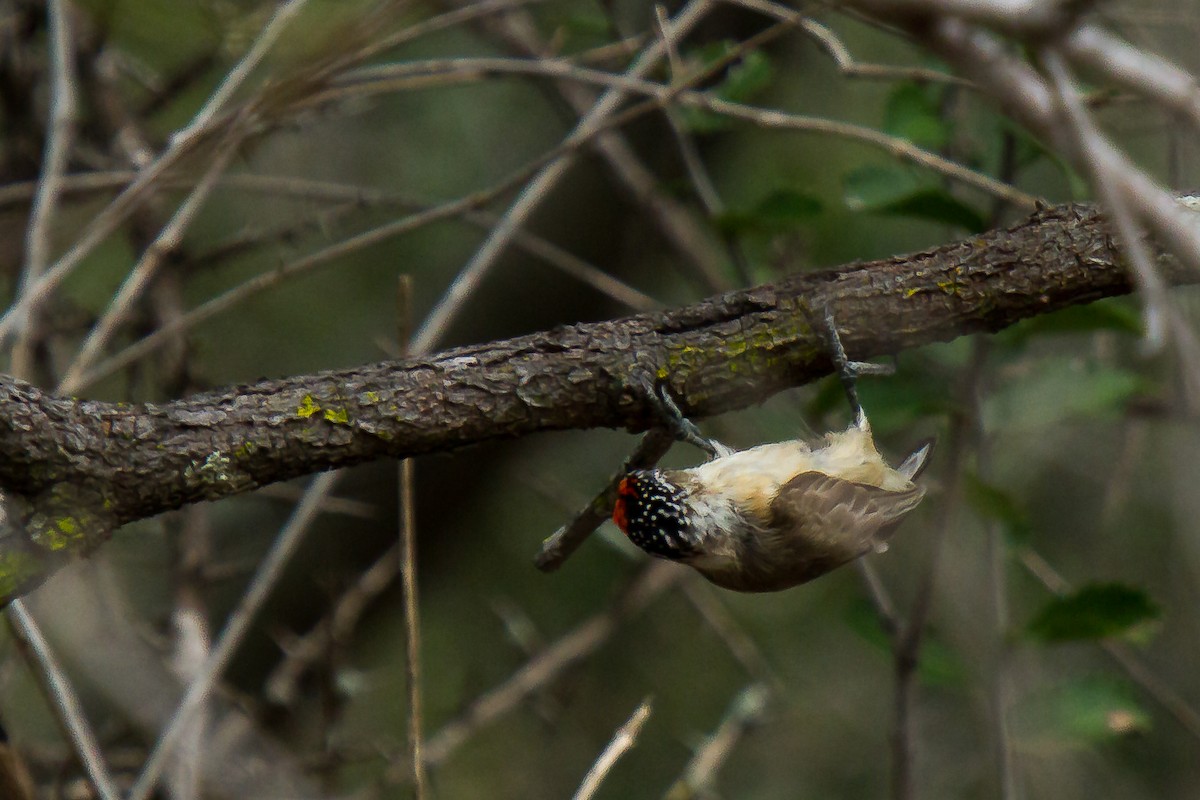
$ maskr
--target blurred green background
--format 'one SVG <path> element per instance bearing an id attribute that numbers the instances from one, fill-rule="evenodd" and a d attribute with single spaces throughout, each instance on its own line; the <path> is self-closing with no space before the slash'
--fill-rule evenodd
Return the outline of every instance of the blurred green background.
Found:
<path id="1" fill-rule="evenodd" d="M 901 353 L 896 376 L 867 380 L 861 389 L 883 450 L 896 460 L 924 436 L 939 436 L 927 500 L 872 566 L 904 615 L 935 568 L 912 709 L 917 796 L 1001 798 L 998 706 L 1002 708 L 1018 798 L 1191 798 L 1200 793 L 1200 728 L 1188 726 L 1200 693 L 1196 424 L 1179 410 L 1178 364 L 1168 355 L 1144 355 L 1137 299 L 1116 299 L 1027 322 L 997 335 Z M 748 686 L 766 687 L 766 700 L 733 743 L 713 786 L 695 795 L 746 799 L 888 797 L 895 674 L 892 649 L 859 573 L 851 567 L 780 595 L 739 596 L 690 580 L 659 593 L 593 650 L 459 746 L 431 771 L 437 798 L 568 797 L 617 728 L 648 695 L 654 710 L 634 749 L 613 769 L 599 797 L 663 797 Z M 1023 218 L 1025 211 L 841 136 L 773 130 L 684 109 L 674 130 L 662 113 L 647 113 L 619 129 L 662 193 L 708 238 L 723 285 L 704 281 L 595 151 L 586 148 L 525 227 L 669 307 L 750 282 L 928 248 Z M 358 199 L 337 200 L 221 182 L 164 269 L 164 293 L 149 295 L 112 350 L 148 333 L 166 296 L 190 309 L 244 281 L 409 213 L 494 186 L 562 142 L 577 118 L 552 80 L 505 75 L 380 91 L 274 113 L 242 145 L 228 172 L 329 182 L 362 190 Z M 557 573 L 542 575 L 530 563 L 542 540 L 599 490 L 636 441 L 624 432 L 597 430 L 542 435 L 419 460 L 416 467 L 426 735 L 434 736 L 479 697 L 613 602 L 647 564 L 608 524 Z M 403 638 L 399 592 L 394 585 L 369 605 L 350 638 L 331 647 L 290 707 L 269 703 L 263 687 L 290 635 L 305 632 L 397 537 L 396 464 L 378 463 L 350 471 L 335 492 L 362 505 L 321 515 L 226 677 L 230 697 L 334 794 L 405 798 Z M 485 238 L 486 229 L 455 217 L 361 249 L 252 298 L 189 332 L 180 367 L 160 354 L 80 392 L 95 398 L 150 402 L 209 387 L 360 364 L 398 353 L 397 279 L 412 275 L 417 326 Z M 951 82 L 844 77 L 812 38 L 790 28 L 722 65 L 719 60 L 772 21 L 734 4 L 719 4 L 677 47 L 684 67 L 718 64 L 699 86 L 732 101 L 857 123 L 902 138 L 1053 203 L 1088 198 L 1087 183 L 970 89 Z M 273 9 L 267 3 L 92 0 L 75 4 L 81 59 L 112 58 L 118 75 L 106 85 L 154 149 L 190 118 L 255 38 Z M 166 655 L 179 584 L 178 531 L 196 513 L 208 532 L 210 577 L 200 582 L 201 603 L 215 633 L 293 504 L 276 490 L 128 526 L 85 569 L 101 574 L 101 612 L 125 618 L 149 646 Z M 489 14 L 384 51 L 367 63 L 517 55 L 496 20 L 514 20 L 549 52 L 618 73 L 628 61 L 598 49 L 656 28 L 646 4 L 554 1 Z M 510 247 L 470 298 L 440 345 L 470 344 L 633 311 L 517 247 Z M 312 0 L 234 100 L 285 94 L 337 55 L 450 10 L 452 3 L 405 3 L 378 17 L 374 3 Z M 56 328 L 42 367 L 54 379 L 149 239 L 183 195 L 166 190 L 77 270 L 51 305 Z M 1098 86 L 1090 97 L 1096 117 L 1147 170 L 1179 189 L 1195 179 L 1195 140 L 1162 110 Z M 850 420 L 837 386 L 832 381 L 798 388 L 745 411 L 702 422 L 708 433 L 736 447 L 835 430 Z M 56 758 L 72 766 L 42 699 L 8 642 L 0 701 L 6 727 L 44 780 Z M 1112 6 L 1105 21 L 1144 47 L 1195 68 L 1195 3 Z M 144 747 L 147 735 L 67 632 L 57 637 L 109 753 Z M 824 7 L 814 12 L 862 62 L 941 70 L 940 65 L 894 34 Z M 73 173 L 124 170 L 98 87 L 83 81 Z M 4 186 L 37 177 L 13 102 L 2 111 Z M 15 289 L 29 199 L 0 206 L 6 288 Z M 53 239 L 63 249 L 112 194 L 66 194 Z M 45 104 L 45 29 L 35 24 L 27 39 L 33 102 Z M 724 208 L 704 209 L 682 153 L 692 147 Z M 1080 593 L 1056 603 L 1045 569 L 1054 569 Z M 179 172 L 193 181 L 212 154 L 202 149 Z M 667 463 L 694 464 L 701 455 L 680 444 Z M 11 20 L 40 17 L 21 3 L 7 4 Z M 1195 290 L 1177 290 L 1176 299 L 1188 313 Z M 665 64 L 649 77 L 670 82 Z"/>

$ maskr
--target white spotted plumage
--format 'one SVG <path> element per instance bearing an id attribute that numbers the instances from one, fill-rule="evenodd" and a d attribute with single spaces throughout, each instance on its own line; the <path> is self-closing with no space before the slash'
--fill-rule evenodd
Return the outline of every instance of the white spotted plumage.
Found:
<path id="1" fill-rule="evenodd" d="M 798 440 L 762 445 L 741 451 L 724 451 L 703 465 L 683 470 L 656 470 L 633 474 L 625 483 L 614 517 L 634 542 L 652 555 L 685 562 L 719 585 L 742 591 L 772 591 L 805 582 L 882 545 L 902 518 L 920 502 L 925 490 L 914 482 L 930 454 L 929 445 L 919 449 L 895 469 L 879 454 L 864 415 L 845 431 L 828 434 L 820 447 Z"/>

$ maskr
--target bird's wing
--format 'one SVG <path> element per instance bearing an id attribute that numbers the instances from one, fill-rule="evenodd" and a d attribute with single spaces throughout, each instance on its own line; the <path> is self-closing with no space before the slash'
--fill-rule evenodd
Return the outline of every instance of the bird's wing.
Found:
<path id="1" fill-rule="evenodd" d="M 806 472 L 795 477 L 782 486 L 770 506 L 774 527 L 795 540 L 794 545 L 798 550 L 822 554 L 844 560 L 855 558 L 885 541 L 899 521 L 919 504 L 925 493 L 924 487 L 917 486 L 898 492 L 841 479 L 818 472 Z"/>

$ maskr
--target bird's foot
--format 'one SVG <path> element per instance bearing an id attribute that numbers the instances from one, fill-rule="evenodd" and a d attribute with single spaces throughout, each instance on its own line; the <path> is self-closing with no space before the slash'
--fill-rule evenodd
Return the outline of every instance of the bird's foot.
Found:
<path id="1" fill-rule="evenodd" d="M 645 374 L 638 376 L 638 383 L 646 399 L 655 410 L 663 425 L 676 439 L 692 444 L 705 452 L 713 459 L 733 452 L 730 448 L 713 439 L 706 437 L 693 422 L 684 415 L 664 384 L 656 382 Z"/>
<path id="2" fill-rule="evenodd" d="M 862 427 L 866 425 L 866 418 L 857 390 L 857 378 L 866 375 L 876 375 L 889 376 L 895 374 L 896 369 L 895 364 L 879 364 L 849 359 L 842 342 L 830 307 L 825 305 L 823 320 L 832 358 L 858 426 Z"/>

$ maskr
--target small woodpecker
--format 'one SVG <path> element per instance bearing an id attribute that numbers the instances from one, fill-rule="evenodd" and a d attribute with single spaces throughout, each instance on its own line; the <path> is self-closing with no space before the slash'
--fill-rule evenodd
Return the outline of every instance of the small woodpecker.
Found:
<path id="1" fill-rule="evenodd" d="M 856 375 L 880 371 L 877 366 L 848 360 L 828 311 L 826 318 L 836 365 L 856 419 L 845 431 L 828 433 L 819 447 L 799 439 L 734 451 L 702 436 L 663 389 L 658 396 L 647 386 L 649 399 L 659 405 L 665 421 L 679 437 L 706 449 L 714 458 L 699 466 L 680 470 L 637 470 L 620 480 L 612 519 L 633 543 L 650 555 L 687 564 L 718 586 L 742 592 L 778 591 L 812 580 L 867 553 L 884 551 L 899 522 L 921 502 L 926 490 L 914 482 L 926 465 L 934 443 L 926 442 L 894 469 L 878 453 L 855 387 Z"/>
<path id="2" fill-rule="evenodd" d="M 621 479 L 613 519 L 632 542 L 651 555 L 688 564 L 718 586 L 742 592 L 776 591 L 804 583 L 872 551 L 882 552 L 899 522 L 921 502 L 926 490 L 913 482 L 927 462 L 933 443 L 918 448 L 896 469 L 887 464 L 877 450 L 865 415 L 845 431 L 828 434 L 820 448 L 798 440 L 763 445 L 737 452 L 728 451 L 700 466 L 681 470 L 638 470 Z"/>

